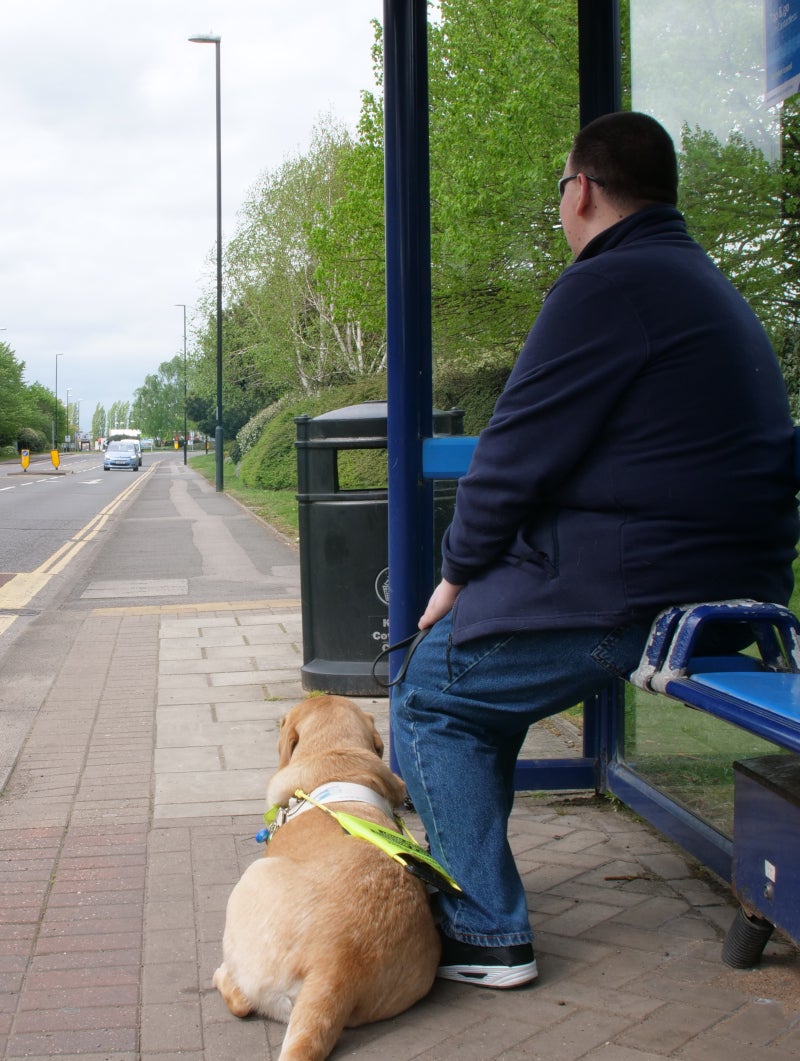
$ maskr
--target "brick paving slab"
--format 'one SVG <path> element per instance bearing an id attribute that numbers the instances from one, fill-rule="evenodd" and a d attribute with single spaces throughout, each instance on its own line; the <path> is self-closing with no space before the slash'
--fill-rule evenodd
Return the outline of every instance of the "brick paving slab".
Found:
<path id="1" fill-rule="evenodd" d="M 231 605 L 99 608 L 84 612 L 36 715 L 0 801 L 0 1055 L 4 1059 L 80 1058 L 84 1061 L 223 1061 L 277 1057 L 285 1028 L 270 1021 L 231 1018 L 210 982 L 220 956 L 226 898 L 243 869 L 262 852 L 252 837 L 260 825 L 267 777 L 275 766 L 278 719 L 303 694 L 299 683 L 301 644 L 299 600 L 281 598 Z M 537 930 L 538 984 L 514 992 L 494 992 L 438 981 L 427 999 L 394 1020 L 345 1032 L 332 1057 L 403 1061 L 646 1061 L 669 1057 L 695 1061 L 784 1060 L 800 1056 L 800 969 L 795 949 L 776 937 L 758 970 L 739 974 L 720 963 L 721 941 L 736 908 L 723 887 L 627 812 L 589 795 L 520 795 L 509 828 Z M 580 740 L 555 724 L 534 730 L 523 754 L 540 756 L 580 751 Z M 383 733 L 388 733 L 388 701 L 365 698 Z"/>

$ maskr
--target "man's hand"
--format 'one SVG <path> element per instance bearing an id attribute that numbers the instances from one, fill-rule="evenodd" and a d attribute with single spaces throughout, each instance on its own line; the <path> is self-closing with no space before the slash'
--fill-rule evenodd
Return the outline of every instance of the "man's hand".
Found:
<path id="1" fill-rule="evenodd" d="M 423 614 L 419 620 L 418 625 L 419 629 L 425 629 L 430 627 L 451 610 L 458 595 L 463 587 L 448 582 L 443 579 L 434 591 Z"/>

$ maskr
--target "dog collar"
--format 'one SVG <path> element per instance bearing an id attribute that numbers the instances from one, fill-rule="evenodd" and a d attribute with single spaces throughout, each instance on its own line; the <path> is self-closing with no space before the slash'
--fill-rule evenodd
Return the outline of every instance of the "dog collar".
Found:
<path id="1" fill-rule="evenodd" d="M 388 800 L 368 787 L 358 784 L 343 782 L 331 782 L 315 788 L 302 805 L 305 810 L 316 804 L 324 804 L 339 802 L 358 802 L 370 804 L 383 811 L 389 818 L 393 818 L 395 813 Z"/>
<path id="2" fill-rule="evenodd" d="M 300 794 L 300 789 L 290 800 L 286 807 L 275 805 L 265 813 L 264 819 L 267 826 L 266 835 L 259 833 L 257 837 L 265 840 L 273 835 L 275 831 L 287 822 L 318 805 L 324 806 L 330 803 L 347 802 L 355 802 L 366 803 L 379 809 L 391 819 L 395 818 L 394 810 L 385 798 L 368 787 L 352 783 L 334 781 L 326 783 L 316 788 L 308 795 Z"/>

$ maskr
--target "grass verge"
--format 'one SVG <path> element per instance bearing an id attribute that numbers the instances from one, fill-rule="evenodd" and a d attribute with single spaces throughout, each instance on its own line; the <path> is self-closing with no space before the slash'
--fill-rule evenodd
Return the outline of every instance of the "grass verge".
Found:
<path id="1" fill-rule="evenodd" d="M 227 462 L 223 467 L 224 491 L 292 541 L 298 541 L 298 520 L 295 490 L 271 491 L 247 487 L 236 477 L 234 464 Z M 212 483 L 216 483 L 216 470 L 214 453 L 191 458 L 191 466 Z"/>

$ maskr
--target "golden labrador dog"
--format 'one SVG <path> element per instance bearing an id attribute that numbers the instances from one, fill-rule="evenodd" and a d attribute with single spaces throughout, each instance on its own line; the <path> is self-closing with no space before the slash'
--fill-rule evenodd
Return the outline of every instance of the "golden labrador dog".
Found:
<path id="1" fill-rule="evenodd" d="M 341 795 L 365 795 L 367 802 L 352 798 L 331 803 L 331 811 L 350 814 L 396 831 L 397 826 L 388 808 L 400 807 L 406 792 L 402 781 L 382 762 L 383 744 L 371 716 L 343 696 L 312 697 L 294 707 L 282 721 L 279 739 L 279 767 L 267 788 L 267 807 L 290 808 L 289 817 L 272 832 L 264 855 L 245 871 L 228 900 L 222 960 L 213 981 L 232 1013 L 241 1018 L 252 1012 L 288 1023 L 279 1061 L 321 1061 L 328 1056 L 345 1026 L 351 1027 L 396 1016 L 424 996 L 433 984 L 441 948 L 425 885 L 372 842 L 347 834 L 335 818 L 320 806 L 291 804 L 297 789 L 309 794 L 334 782 L 348 784 L 328 786 Z"/>

